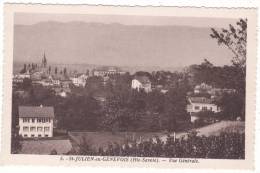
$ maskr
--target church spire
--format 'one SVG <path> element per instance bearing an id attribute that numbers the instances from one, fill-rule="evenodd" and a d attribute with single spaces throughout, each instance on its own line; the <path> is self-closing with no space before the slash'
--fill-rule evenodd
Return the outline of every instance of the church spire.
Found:
<path id="1" fill-rule="evenodd" d="M 42 64 L 45 69 L 47 65 L 47 58 L 46 60 L 45 50 L 44 52 L 43 59 L 42 60 Z"/>

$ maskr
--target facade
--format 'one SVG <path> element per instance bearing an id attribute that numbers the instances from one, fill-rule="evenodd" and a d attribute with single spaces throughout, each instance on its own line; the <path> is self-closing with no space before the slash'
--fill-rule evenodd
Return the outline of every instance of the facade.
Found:
<path id="1" fill-rule="evenodd" d="M 220 108 L 215 104 L 213 103 L 213 99 L 211 99 L 203 97 L 190 97 L 188 98 L 189 104 L 187 106 L 187 111 L 191 116 L 191 122 L 196 122 L 194 121 L 200 118 L 197 115 L 198 112 L 205 111 L 211 111 L 215 113 L 216 113 L 220 112 Z"/>
<path id="2" fill-rule="evenodd" d="M 20 135 L 25 138 L 30 138 L 39 137 L 37 138 L 44 137 L 53 137 L 53 131 L 54 113 L 54 109 L 53 107 L 33 106 L 20 106 L 18 107 L 19 119 L 19 135 Z"/>
<path id="3" fill-rule="evenodd" d="M 114 67 L 100 67 L 102 68 L 93 69 L 93 76 L 100 76 L 102 77 L 112 75 L 119 75 L 124 74 L 126 73 L 122 71 L 118 68 Z"/>
<path id="4" fill-rule="evenodd" d="M 190 113 L 196 113 L 202 111 L 209 111 L 216 112 L 214 113 L 220 112 L 220 108 L 215 104 L 213 103 L 213 99 L 211 99 L 203 97 L 189 97 L 188 100 L 189 101 L 189 105 L 187 107 L 187 112 Z"/>
<path id="5" fill-rule="evenodd" d="M 151 87 L 151 83 L 148 77 L 146 76 L 136 76 L 132 81 L 131 87 L 132 89 L 136 89 L 138 91 L 143 90 L 148 93 L 149 92 L 153 91 L 152 90 Z"/>
<path id="6" fill-rule="evenodd" d="M 85 87 L 86 83 L 86 81 L 88 77 L 86 74 L 80 74 L 76 75 L 70 78 L 73 84 L 76 86 L 81 87 L 79 86 Z"/>

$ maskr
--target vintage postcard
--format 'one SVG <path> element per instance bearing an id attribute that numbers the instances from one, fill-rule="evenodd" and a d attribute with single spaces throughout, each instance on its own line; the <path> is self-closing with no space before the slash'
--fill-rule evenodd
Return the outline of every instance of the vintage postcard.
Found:
<path id="1" fill-rule="evenodd" d="M 203 8 L 102 6 L 76 5 L 5 4 L 4 10 L 4 98 L 3 102 L 1 164 L 10 164 L 92 166 L 148 167 L 163 168 L 254 169 L 255 106 L 256 70 L 256 9 L 236 8 Z"/>

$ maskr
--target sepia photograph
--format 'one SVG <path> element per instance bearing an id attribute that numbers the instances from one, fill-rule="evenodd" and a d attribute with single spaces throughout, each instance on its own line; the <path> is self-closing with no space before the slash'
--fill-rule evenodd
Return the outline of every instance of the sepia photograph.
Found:
<path id="1" fill-rule="evenodd" d="M 11 112 L 10 131 L 10 155 L 17 155 L 96 156 L 101 157 L 110 156 L 140 159 L 144 162 L 158 162 L 159 158 L 177 159 L 184 163 L 194 163 L 201 159 L 235 160 L 242 161 L 246 159 L 248 137 L 246 132 L 248 121 L 252 119 L 246 112 L 248 48 L 248 22 L 251 22 L 246 15 L 241 17 L 181 16 L 110 14 L 96 14 L 44 12 L 18 12 L 13 13 L 13 36 L 10 108 Z"/>

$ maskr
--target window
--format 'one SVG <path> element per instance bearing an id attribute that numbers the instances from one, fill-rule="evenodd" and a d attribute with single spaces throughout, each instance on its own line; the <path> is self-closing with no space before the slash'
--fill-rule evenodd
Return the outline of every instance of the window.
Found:
<path id="1" fill-rule="evenodd" d="M 205 107 L 204 105 L 202 108 L 203 111 L 206 111 L 207 109 L 206 105 Z"/>
<path id="2" fill-rule="evenodd" d="M 29 127 L 28 126 L 24 126 L 23 129 L 24 132 L 28 132 L 29 131 Z"/>
<path id="3" fill-rule="evenodd" d="M 34 133 L 33 135 L 32 133 L 31 137 L 35 137 Z"/>
<path id="4" fill-rule="evenodd" d="M 201 108 L 199 106 L 195 106 L 194 108 L 195 110 L 199 110 Z"/>
<path id="5" fill-rule="evenodd" d="M 212 111 L 212 109 L 214 108 L 210 107 L 210 111 Z"/>
<path id="6" fill-rule="evenodd" d="M 40 132 L 44 129 L 41 127 L 37 127 L 37 131 Z"/>
<path id="7" fill-rule="evenodd" d="M 23 118 L 23 122 L 25 123 L 26 122 L 31 122 L 29 120 L 31 119 L 27 118 Z"/>
<path id="8" fill-rule="evenodd" d="M 42 121 L 41 120 L 40 118 L 37 118 L 37 121 L 38 123 Z"/>
<path id="9" fill-rule="evenodd" d="M 48 137 L 48 135 L 45 135 L 45 137 Z"/>
<path id="10" fill-rule="evenodd" d="M 47 132 L 51 129 L 49 127 L 44 127 L 44 132 Z"/>
<path id="11" fill-rule="evenodd" d="M 35 132 L 36 131 L 36 127 L 30 127 L 30 131 Z"/>
<path id="12" fill-rule="evenodd" d="M 28 135 L 26 134 L 24 134 L 24 137 L 28 137 Z"/>
<path id="13" fill-rule="evenodd" d="M 35 121 L 34 117 L 33 119 L 32 117 L 32 123 L 36 122 Z"/>
<path id="14" fill-rule="evenodd" d="M 41 137 L 40 133 L 38 136 L 39 137 Z"/>

